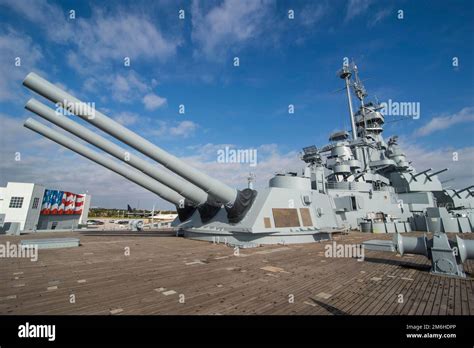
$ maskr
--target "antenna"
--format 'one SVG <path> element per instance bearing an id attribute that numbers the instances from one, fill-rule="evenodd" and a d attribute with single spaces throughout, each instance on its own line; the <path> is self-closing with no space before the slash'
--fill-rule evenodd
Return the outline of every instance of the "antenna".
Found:
<path id="1" fill-rule="evenodd" d="M 357 135 L 354 117 L 350 89 L 350 84 L 351 86 L 350 79 L 352 74 L 348 65 L 349 64 L 343 64 L 343 65 L 342 69 L 338 73 L 340 78 L 345 80 L 345 87 L 347 94 L 349 110 L 350 115 L 352 132 L 353 140 L 357 140 Z"/>
<path id="2" fill-rule="evenodd" d="M 354 73 L 355 80 L 353 84 L 354 91 L 361 104 L 361 109 L 362 117 L 364 124 L 364 134 L 367 128 L 367 127 L 365 115 L 365 107 L 364 98 L 368 95 L 364 86 L 358 75 L 358 68 L 354 61 L 352 63 L 352 69 Z"/>
<path id="3" fill-rule="evenodd" d="M 254 189 L 253 188 L 254 185 L 253 185 L 256 178 L 256 174 L 252 172 L 251 171 L 247 177 L 248 185 L 249 190 L 250 189 Z"/>
<path id="4" fill-rule="evenodd" d="M 364 86 L 358 75 L 358 68 L 354 61 L 353 63 L 352 61 L 352 69 L 354 73 L 354 76 L 355 80 L 353 84 L 353 87 L 356 95 L 361 102 L 362 106 L 364 106 L 363 99 L 368 95 Z"/>
<path id="5" fill-rule="evenodd" d="M 376 105 L 380 105 L 378 97 L 375 95 L 374 96 L 374 97 Z"/>

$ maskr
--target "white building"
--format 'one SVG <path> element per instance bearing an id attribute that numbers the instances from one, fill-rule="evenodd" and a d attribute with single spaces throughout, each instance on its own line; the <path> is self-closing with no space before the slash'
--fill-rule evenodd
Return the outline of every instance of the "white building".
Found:
<path id="1" fill-rule="evenodd" d="M 5 214 L 5 222 L 16 222 L 20 223 L 20 230 L 25 231 L 32 231 L 44 229 L 66 229 L 77 228 L 79 224 L 86 224 L 91 200 L 91 196 L 84 194 L 76 194 L 64 191 L 46 189 L 45 187 L 40 184 L 8 182 L 7 187 L 0 187 L 0 214 Z"/>

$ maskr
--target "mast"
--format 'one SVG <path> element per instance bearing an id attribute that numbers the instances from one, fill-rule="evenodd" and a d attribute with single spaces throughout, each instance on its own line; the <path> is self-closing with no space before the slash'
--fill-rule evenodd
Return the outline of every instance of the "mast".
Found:
<path id="1" fill-rule="evenodd" d="M 354 90 L 357 97 L 360 101 L 361 105 L 361 113 L 364 124 L 364 134 L 367 127 L 365 115 L 365 108 L 364 97 L 368 95 L 367 94 L 364 86 L 359 78 L 357 65 L 353 62 L 353 68 L 352 70 L 354 71 L 355 81 L 353 85 Z"/>
<path id="2" fill-rule="evenodd" d="M 345 87 L 347 95 L 348 100 L 349 112 L 350 115 L 352 132 L 353 140 L 357 140 L 357 134 L 354 116 L 351 97 L 350 88 L 350 79 L 352 74 L 351 73 L 348 65 L 344 63 L 339 75 L 340 78 L 345 80 Z"/>

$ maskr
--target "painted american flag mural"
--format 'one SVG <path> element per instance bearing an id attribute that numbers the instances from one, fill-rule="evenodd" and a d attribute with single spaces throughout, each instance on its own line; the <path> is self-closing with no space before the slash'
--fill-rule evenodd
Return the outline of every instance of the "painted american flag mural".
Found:
<path id="1" fill-rule="evenodd" d="M 81 195 L 65 191 L 53 190 L 46 189 L 43 197 L 41 209 L 41 214 L 46 215 L 67 215 L 71 214 L 80 215 L 82 212 L 84 201 L 84 195 Z"/>

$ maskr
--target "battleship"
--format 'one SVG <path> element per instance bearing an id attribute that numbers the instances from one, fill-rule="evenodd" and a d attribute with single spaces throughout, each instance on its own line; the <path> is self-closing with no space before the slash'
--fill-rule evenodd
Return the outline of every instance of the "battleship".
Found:
<path id="1" fill-rule="evenodd" d="M 344 81 L 352 130 L 334 132 L 325 146 L 306 146 L 301 153 L 302 170 L 274 174 L 266 188 L 255 188 L 252 174 L 242 188 L 236 189 L 194 168 L 133 132 L 34 73 L 28 74 L 24 81 L 25 86 L 162 165 L 168 170 L 144 160 L 116 142 L 112 142 L 64 114 L 34 99 L 26 102 L 26 109 L 67 132 L 62 133 L 31 118 L 24 123 L 25 127 L 128 179 L 176 206 L 177 216 L 169 229 L 148 229 L 138 220 L 133 220 L 128 229 L 118 231 L 83 229 L 35 233 L 39 262 L 33 263 L 28 258 L 2 259 L 2 281 L 0 285 L 0 314 L 280 314 L 351 315 L 473 315 L 472 282 L 474 242 L 472 235 L 472 186 L 455 190 L 444 188 L 437 175 L 446 169 L 415 169 L 403 153 L 395 136 L 385 141 L 382 135 L 385 120 L 380 103 L 369 102 L 355 65 L 344 66 L 338 74 Z M 24 246 L 34 242 L 19 234 L 0 237 L 7 242 Z M 75 140 L 72 134 L 106 153 L 100 152 Z M 355 113 L 352 99 L 355 95 L 361 104 Z M 341 250 L 353 251 L 352 256 L 345 255 Z"/>
<path id="2" fill-rule="evenodd" d="M 30 118 L 25 122 L 24 126 L 101 165 L 154 193 L 176 206 L 178 216 L 172 224 L 184 237 L 213 242 L 220 242 L 239 247 L 249 247 L 267 244 L 307 243 L 330 238 L 331 234 L 347 230 L 358 230 L 371 233 L 404 233 L 412 231 L 470 233 L 474 227 L 474 185 L 456 190 L 444 188 L 438 176 L 449 168 L 429 168 L 415 169 L 398 144 L 397 136 L 392 136 L 386 142 L 383 136 L 384 117 L 381 103 L 368 101 L 366 90 L 359 77 L 357 65 L 344 64 L 338 75 L 344 81 L 348 104 L 351 132 L 343 130 L 329 135 L 329 143 L 319 148 L 313 145 L 304 148 L 301 157 L 304 169 L 277 174 L 271 178 L 267 187 L 256 190 L 250 183 L 247 188 L 236 189 L 198 170 L 118 123 L 97 110 L 34 73 L 30 73 L 23 82 L 26 87 L 42 96 L 160 164 L 175 175 L 132 154 L 126 149 L 108 140 L 34 99 L 26 102 L 26 109 L 122 161 L 122 164 Z M 354 113 L 353 94 L 359 101 L 358 109 Z"/>
<path id="3" fill-rule="evenodd" d="M 3 28 L 0 32 L 1 52 L 0 121 L 0 347 L 54 342 L 59 345 L 119 342 L 137 347 L 141 342 L 228 343 L 286 344 L 292 347 L 302 343 L 423 345 L 438 342 L 472 345 L 470 330 L 474 308 L 474 223 L 473 91 L 472 3 L 464 0 L 453 6 L 442 1 L 295 1 L 265 0 L 161 1 L 69 2 L 54 0 L 0 0 Z"/>
<path id="4" fill-rule="evenodd" d="M 337 75 L 344 81 L 352 133 L 344 130 L 335 132 L 329 136 L 329 144 L 319 148 L 314 145 L 303 148 L 301 158 L 305 165 L 302 171 L 278 173 L 270 179 L 268 187 L 255 190 L 250 179 L 248 188 L 236 189 L 200 171 L 143 138 L 95 109 L 95 104 L 85 103 L 32 72 L 22 82 L 26 87 L 55 103 L 59 107 L 81 118 L 170 170 L 174 175 L 132 154 L 126 149 L 108 140 L 34 99 L 30 99 L 26 104 L 26 109 L 125 163 L 121 164 L 106 156 L 30 118 L 24 123 L 25 127 L 107 168 L 152 192 L 176 206 L 178 215 L 171 225 L 185 238 L 221 243 L 239 248 L 249 248 L 267 244 L 285 244 L 306 243 L 331 239 L 333 234 L 353 230 L 369 233 L 394 233 L 393 241 L 371 240 L 364 243 L 366 249 L 423 255 L 431 261 L 431 274 L 466 278 L 462 263 L 474 257 L 474 242 L 457 237 L 451 242 L 446 233 L 472 233 L 474 226 L 474 208 L 473 185 L 457 190 L 444 188 L 438 176 L 449 168 L 416 170 L 406 156 L 393 135 L 386 142 L 382 135 L 385 120 L 380 102 L 367 101 L 368 94 L 359 76 L 357 65 L 345 63 Z M 434 238 L 401 236 L 412 231 L 432 232 Z M 129 224 L 132 231 L 143 230 L 143 222 L 134 220 Z M 356 96 L 360 102 L 355 113 L 351 95 Z"/>

